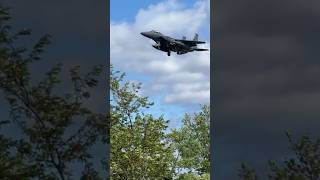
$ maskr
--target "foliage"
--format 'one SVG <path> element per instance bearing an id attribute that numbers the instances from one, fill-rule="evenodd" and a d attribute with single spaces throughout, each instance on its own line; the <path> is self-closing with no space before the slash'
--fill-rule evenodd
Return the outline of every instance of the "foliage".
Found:
<path id="1" fill-rule="evenodd" d="M 60 83 L 59 74 L 62 69 L 62 65 L 58 64 L 49 71 L 40 82 L 36 83 L 32 80 L 32 72 L 30 66 L 37 61 L 42 59 L 41 55 L 44 51 L 46 46 L 50 43 L 51 35 L 44 35 L 30 50 L 25 47 L 18 47 L 16 42 L 22 38 L 31 34 L 31 30 L 23 30 L 13 34 L 11 28 L 8 23 L 11 18 L 7 9 L 0 5 L 0 88 L 8 102 L 10 107 L 10 115 L 13 120 L 9 122 L 18 126 L 23 132 L 24 136 L 14 140 L 2 137 L 0 139 L 1 147 L 0 172 L 9 172 L 7 178 L 12 179 L 11 175 L 15 174 L 15 179 L 27 179 L 35 177 L 42 179 L 70 179 L 74 174 L 71 169 L 72 164 L 77 163 L 84 166 L 83 175 L 96 174 L 91 163 L 92 155 L 90 152 L 91 148 L 97 143 L 101 143 L 106 133 L 107 122 L 104 114 L 93 112 L 83 104 L 90 96 L 89 89 L 96 87 L 98 84 L 97 80 L 102 70 L 102 66 L 95 66 L 92 71 L 84 75 L 80 75 L 79 66 L 70 70 L 72 92 L 61 95 L 57 88 Z M 0 173 L 2 175 L 7 173 Z"/>
<path id="2" fill-rule="evenodd" d="M 15 179 L 21 179 L 21 177 L 30 178 L 38 176 L 42 173 L 38 167 L 34 164 L 32 165 L 27 164 L 22 160 L 24 159 L 23 154 L 19 153 L 15 154 L 10 153 L 13 151 L 18 151 L 15 147 L 17 142 L 15 142 L 10 139 L 4 137 L 4 136 L 0 135 L 0 179 L 6 180 Z"/>
<path id="3" fill-rule="evenodd" d="M 168 122 L 162 117 L 156 118 L 149 114 L 145 114 L 144 110 L 151 107 L 154 104 L 149 102 L 148 98 L 138 95 L 142 84 L 136 83 L 131 83 L 124 80 L 125 75 L 111 68 L 110 86 L 111 96 L 111 128 L 110 132 L 111 138 L 111 179 L 181 179 L 185 180 L 192 179 L 205 180 L 210 179 L 209 174 L 210 165 L 209 148 L 209 127 L 210 123 L 209 110 L 209 106 L 203 106 L 201 111 L 193 116 L 186 114 L 183 120 L 183 125 L 180 129 L 176 129 L 169 133 L 165 133 Z M 182 169 L 187 169 L 190 171 L 184 174 L 178 171 Z"/>
<path id="4" fill-rule="evenodd" d="M 166 130 L 168 121 L 167 121 L 162 117 L 156 118 L 149 114 L 144 114 L 142 109 L 149 108 L 153 103 L 149 102 L 147 97 L 143 97 L 138 94 L 142 84 L 123 82 L 125 75 L 111 69 L 110 85 L 111 93 L 111 128 L 110 132 L 111 138 L 111 179 L 172 179 L 170 163 L 173 156 L 172 149 L 168 146 L 166 134 L 163 132 Z"/>
<path id="5" fill-rule="evenodd" d="M 249 165 L 243 163 L 241 166 L 241 168 L 239 172 L 239 176 L 243 179 L 248 180 L 258 180 L 258 178 L 254 170 L 248 166 Z"/>
<path id="6" fill-rule="evenodd" d="M 179 175 L 177 179 L 178 180 L 210 180 L 210 174 L 206 173 L 201 175 L 199 175 L 192 173 L 184 173 L 180 175 Z"/>
<path id="7" fill-rule="evenodd" d="M 270 161 L 269 164 L 271 171 L 269 174 L 269 179 L 272 180 L 288 180 L 286 179 L 295 180 L 316 180 L 320 179 L 320 139 L 313 141 L 308 137 L 304 136 L 295 142 L 288 133 L 287 135 L 290 143 L 290 149 L 295 153 L 295 157 L 286 160 L 282 163 L 278 163 L 274 161 Z M 242 168 L 240 171 L 240 177 L 245 180 L 258 179 L 257 174 L 251 169 L 249 172 L 247 168 Z M 248 172 L 252 175 L 247 176 Z"/>
<path id="8" fill-rule="evenodd" d="M 200 112 L 196 113 L 192 116 L 188 114 L 185 115 L 183 121 L 183 126 L 179 129 L 175 129 L 170 135 L 171 138 L 176 151 L 178 154 L 176 165 L 177 170 L 181 169 L 188 170 L 187 174 L 182 177 L 190 176 L 190 174 L 194 174 L 201 175 L 210 173 L 210 149 L 209 151 L 210 143 L 210 113 L 209 106 L 203 106 Z"/>

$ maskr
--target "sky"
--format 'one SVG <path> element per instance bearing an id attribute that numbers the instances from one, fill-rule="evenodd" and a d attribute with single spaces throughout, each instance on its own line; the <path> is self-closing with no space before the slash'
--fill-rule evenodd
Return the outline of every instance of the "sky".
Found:
<path id="1" fill-rule="evenodd" d="M 155 49 L 151 45 L 155 42 L 140 35 L 140 32 L 153 30 L 157 30 L 166 35 L 176 38 L 181 38 L 186 35 L 187 39 L 192 39 L 195 33 L 199 33 L 199 39 L 206 42 L 202 47 L 210 49 L 210 7 L 209 0 L 190 0 L 186 1 L 178 0 L 150 1 L 138 1 L 134 3 L 130 1 L 120 0 L 111 0 L 110 27 L 110 48 L 111 62 L 116 69 L 126 73 L 128 81 L 137 81 L 143 83 L 141 95 L 149 96 L 150 100 L 154 102 L 155 106 L 150 111 L 152 114 L 163 115 L 170 120 L 170 127 L 180 127 L 182 116 L 186 113 L 192 113 L 198 111 L 202 105 L 209 104 L 210 98 L 210 52 L 194 52 L 181 55 L 172 54 L 169 58 L 166 53 Z M 125 6 L 123 4 L 131 4 Z"/>

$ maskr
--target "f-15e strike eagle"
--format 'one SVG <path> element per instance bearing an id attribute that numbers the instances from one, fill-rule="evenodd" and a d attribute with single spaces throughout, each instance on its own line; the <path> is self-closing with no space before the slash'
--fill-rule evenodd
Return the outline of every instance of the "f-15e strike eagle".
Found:
<path id="1" fill-rule="evenodd" d="M 201 44 L 206 43 L 202 41 L 198 41 L 198 34 L 195 34 L 194 39 L 192 40 L 186 40 L 185 36 L 184 35 L 182 39 L 175 39 L 168 36 L 166 36 L 159 32 L 153 30 L 151 31 L 145 32 L 141 32 L 142 35 L 155 41 L 157 43 L 153 45 L 151 45 L 155 48 L 162 51 L 167 52 L 167 55 L 170 56 L 171 51 L 175 52 L 179 55 L 194 51 L 206 51 L 209 49 L 203 49 L 197 48 L 197 44 Z"/>

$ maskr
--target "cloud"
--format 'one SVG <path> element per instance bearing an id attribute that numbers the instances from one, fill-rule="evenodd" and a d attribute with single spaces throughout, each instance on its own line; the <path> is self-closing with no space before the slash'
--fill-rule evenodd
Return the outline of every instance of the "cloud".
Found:
<path id="1" fill-rule="evenodd" d="M 173 35 L 183 32 L 187 35 L 192 35 L 201 28 L 209 17 L 209 10 L 207 5 L 206 7 L 206 1 L 199 1 L 191 8 L 184 8 L 182 4 L 175 0 L 169 0 L 158 4 L 149 6 L 147 9 L 141 9 L 138 13 L 136 17 L 135 27 L 140 30 L 150 29 L 155 28 L 160 31 L 164 33 Z"/>
<path id="2" fill-rule="evenodd" d="M 173 37 L 181 37 L 185 35 L 190 38 L 197 32 L 205 31 L 209 34 L 210 11 L 207 0 L 198 0 L 190 7 L 186 7 L 181 1 L 173 0 L 167 0 L 139 10 L 135 18 L 134 22 L 119 22 L 111 21 L 110 31 L 111 63 L 124 72 L 136 72 L 143 76 L 151 77 L 152 81 L 148 83 L 144 82 L 144 91 L 147 95 L 164 94 L 164 103 L 178 104 L 176 103 L 185 104 L 208 104 L 210 99 L 209 92 L 210 54 L 209 52 L 194 52 L 178 56 L 179 55 L 173 54 L 169 57 L 163 52 L 155 50 L 151 45 L 154 42 L 140 35 L 140 32 L 154 29 Z M 201 39 L 208 43 L 198 47 L 209 48 L 210 44 L 208 39 Z M 189 88 L 193 86 L 198 88 Z"/>

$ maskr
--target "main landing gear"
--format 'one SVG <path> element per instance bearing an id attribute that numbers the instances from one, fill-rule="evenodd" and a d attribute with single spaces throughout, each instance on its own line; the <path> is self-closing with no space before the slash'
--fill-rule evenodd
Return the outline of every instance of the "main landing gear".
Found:
<path id="1" fill-rule="evenodd" d="M 171 52 L 170 54 L 170 51 L 167 51 L 167 55 L 170 56 Z"/>

